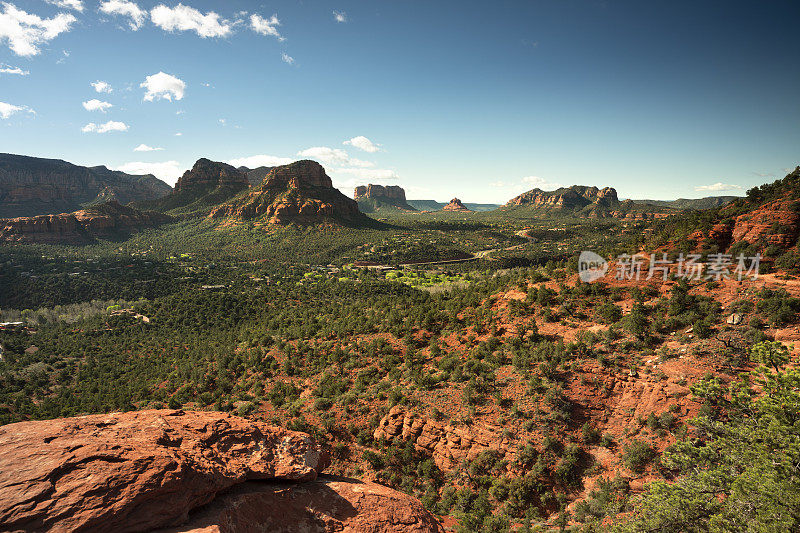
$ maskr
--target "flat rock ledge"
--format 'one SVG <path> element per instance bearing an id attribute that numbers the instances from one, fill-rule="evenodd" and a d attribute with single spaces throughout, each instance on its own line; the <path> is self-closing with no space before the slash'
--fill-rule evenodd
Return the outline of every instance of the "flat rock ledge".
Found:
<path id="1" fill-rule="evenodd" d="M 401 531 L 442 531 L 438 521 L 423 509 L 418 500 L 382 486 L 344 479 L 315 480 L 329 463 L 329 456 L 309 435 L 222 413 L 178 410 L 150 410 L 18 423 L 0 426 L 0 531 L 27 531 L 138 532 L 180 527 L 174 531 L 335 531 L 364 532 Z M 192 525 L 203 519 L 202 530 Z"/>

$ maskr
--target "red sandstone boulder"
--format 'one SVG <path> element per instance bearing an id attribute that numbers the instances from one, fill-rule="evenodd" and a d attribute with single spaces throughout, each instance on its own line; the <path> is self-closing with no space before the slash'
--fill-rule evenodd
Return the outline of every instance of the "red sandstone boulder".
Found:
<path id="1" fill-rule="evenodd" d="M 217 412 L 186 412 L 179 410 L 152 410 L 10 424 L 0 427 L 0 530 L 102 531 L 109 532 L 143 531 L 177 525 L 185 521 L 190 510 L 210 502 L 218 493 L 248 480 L 312 481 L 328 464 L 328 457 L 308 435 Z"/>

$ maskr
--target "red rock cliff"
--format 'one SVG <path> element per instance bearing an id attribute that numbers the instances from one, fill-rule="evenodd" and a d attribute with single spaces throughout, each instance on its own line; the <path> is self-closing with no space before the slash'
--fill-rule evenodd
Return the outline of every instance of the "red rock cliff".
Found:
<path id="1" fill-rule="evenodd" d="M 28 217 L 43 214 L 51 214 L 74 211 L 86 204 L 114 200 L 124 203 L 153 200 L 164 196 L 172 190 L 167 184 L 151 175 L 133 175 L 111 170 L 103 166 L 87 167 L 72 164 L 65 161 L 8 154 L 0 154 L 0 217 Z"/>
<path id="2" fill-rule="evenodd" d="M 0 219 L 0 243 L 80 244 L 90 241 L 96 237 L 111 237 L 118 233 L 129 233 L 145 227 L 152 227 L 171 221 L 172 217 L 160 213 L 140 211 L 112 201 L 107 203 L 71 213 L 7 219 Z"/>

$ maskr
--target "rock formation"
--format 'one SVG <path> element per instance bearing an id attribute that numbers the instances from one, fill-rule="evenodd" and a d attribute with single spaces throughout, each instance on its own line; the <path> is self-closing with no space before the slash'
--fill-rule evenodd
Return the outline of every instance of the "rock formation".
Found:
<path id="1" fill-rule="evenodd" d="M 270 187 L 275 188 L 284 187 L 288 185 L 291 180 L 296 179 L 300 187 L 308 188 L 313 187 L 328 189 L 332 188 L 332 182 L 330 177 L 326 173 L 324 168 L 317 162 L 310 160 L 301 160 L 291 164 L 275 167 L 267 175 L 264 180 Z"/>
<path id="2" fill-rule="evenodd" d="M 10 424 L 0 427 L 0 522 L 2 530 L 27 531 L 99 531 L 132 532 L 168 528 L 172 531 L 267 531 L 440 532 L 439 523 L 413 498 L 381 486 L 342 479 L 315 480 L 329 462 L 328 455 L 308 435 L 222 413 L 173 410 L 152 410 Z"/>
<path id="3" fill-rule="evenodd" d="M 399 186 L 386 186 L 370 184 L 365 186 L 356 186 L 354 193 L 354 197 L 362 211 L 369 212 L 373 211 L 385 206 L 392 206 L 403 210 L 416 211 L 416 209 L 407 203 L 404 189 Z"/>
<path id="4" fill-rule="evenodd" d="M 721 250 L 727 250 L 738 243 L 746 243 L 755 246 L 762 255 L 769 256 L 766 252 L 768 248 L 775 247 L 779 250 L 788 250 L 797 244 L 800 237 L 800 166 L 783 179 L 748 191 L 748 196 L 734 201 L 713 211 L 711 216 L 712 224 L 710 229 L 697 229 L 686 238 L 695 242 L 700 250 L 706 243 L 712 243 Z"/>
<path id="5" fill-rule="evenodd" d="M 362 198 L 374 198 L 379 199 L 384 198 L 392 200 L 397 200 L 405 203 L 406 199 L 405 192 L 403 188 L 399 186 L 385 186 L 370 184 L 366 186 L 359 186 L 355 188 L 354 198 L 358 200 Z"/>
<path id="6" fill-rule="evenodd" d="M 260 219 L 271 224 L 284 224 L 289 223 L 312 224 L 323 222 L 368 223 L 367 217 L 360 212 L 357 203 L 334 188 L 330 178 L 320 164 L 309 160 L 303 160 L 286 165 L 273 168 L 260 185 L 251 188 L 246 195 L 234 199 L 212 210 L 211 218 L 232 218 L 240 220 Z"/>
<path id="7" fill-rule="evenodd" d="M 0 243 L 84 244 L 98 237 L 113 238 L 125 235 L 142 228 L 158 226 L 173 220 L 170 216 L 155 212 L 148 212 L 120 205 L 116 200 L 75 212 L 53 215 L 44 215 L 6 219 L 0 219 Z"/>
<path id="8" fill-rule="evenodd" d="M 237 168 L 246 175 L 251 186 L 258 186 L 274 167 L 261 166 L 253 169 L 243 166 Z"/>
<path id="9" fill-rule="evenodd" d="M 133 175 L 111 170 L 103 166 L 85 167 L 72 164 L 62 160 L 37 158 L 10 154 L 0 154 L 0 217 L 28 217 L 44 214 L 54 214 L 75 211 L 88 205 L 114 200 L 123 203 L 153 200 L 167 195 L 171 189 L 167 184 L 151 175 Z"/>
<path id="10" fill-rule="evenodd" d="M 412 441 L 417 450 L 431 456 L 438 467 L 444 470 L 450 470 L 464 460 L 472 460 L 485 450 L 494 449 L 510 460 L 514 459 L 513 449 L 507 438 L 503 437 L 503 428 L 477 425 L 466 427 L 441 423 L 399 406 L 395 406 L 380 421 L 374 433 L 375 438 L 390 441 Z"/>
<path id="11" fill-rule="evenodd" d="M 405 494 L 375 483 L 364 483 L 353 479 L 333 477 L 321 477 L 311 482 L 294 485 L 281 485 L 258 482 L 246 482 L 236 486 L 190 517 L 186 524 L 161 533 L 249 532 L 266 530 L 273 533 L 318 532 L 384 533 L 444 533 L 439 521 L 425 510 L 419 501 Z"/>
<path id="12" fill-rule="evenodd" d="M 245 188 L 249 187 L 249 181 L 244 173 L 232 166 L 224 163 L 211 161 L 205 158 L 200 158 L 193 166 L 191 170 L 187 170 L 177 181 L 174 191 L 178 193 L 197 189 L 206 190 L 225 187 L 241 190 Z"/>
<path id="13" fill-rule="evenodd" d="M 567 188 L 560 188 L 554 191 L 546 191 L 536 188 L 526 192 L 510 200 L 506 206 L 523 206 L 546 207 L 562 209 L 581 209 L 592 204 L 602 207 L 611 208 L 619 204 L 616 190 L 610 187 L 602 188 L 575 185 Z"/>
<path id="14" fill-rule="evenodd" d="M 466 207 L 458 198 L 453 198 L 449 203 L 442 208 L 443 210 L 448 211 L 460 211 L 467 212 L 472 211 Z"/>
<path id="15" fill-rule="evenodd" d="M 162 211 L 172 211 L 186 213 L 206 212 L 213 207 L 218 205 L 250 187 L 250 183 L 245 173 L 230 165 L 201 158 L 179 178 L 171 194 L 155 202 L 141 204 L 142 206 Z"/>

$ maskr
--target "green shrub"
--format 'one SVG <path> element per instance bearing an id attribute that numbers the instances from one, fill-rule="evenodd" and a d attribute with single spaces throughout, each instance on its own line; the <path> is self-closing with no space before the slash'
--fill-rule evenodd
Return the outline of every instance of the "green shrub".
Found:
<path id="1" fill-rule="evenodd" d="M 638 473 L 642 472 L 655 456 L 655 452 L 649 444 L 641 440 L 635 439 L 627 444 L 623 449 L 623 460 L 626 466 L 633 471 Z"/>

